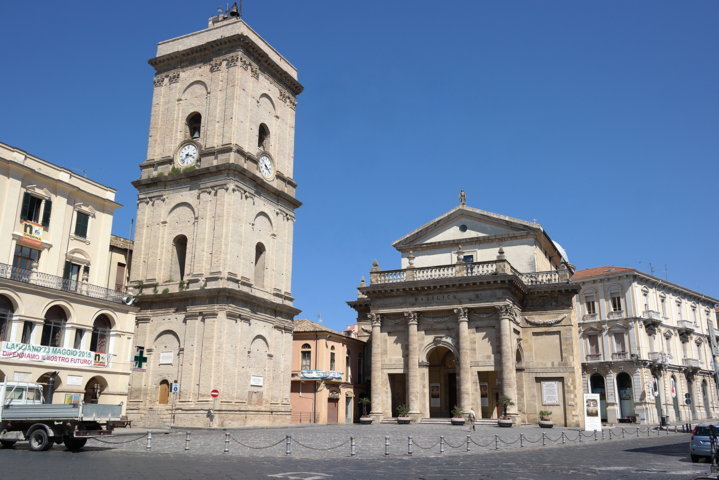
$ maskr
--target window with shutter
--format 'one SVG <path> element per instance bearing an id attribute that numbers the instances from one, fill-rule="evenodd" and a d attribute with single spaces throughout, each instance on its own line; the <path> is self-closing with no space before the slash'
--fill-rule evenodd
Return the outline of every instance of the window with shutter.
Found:
<path id="1" fill-rule="evenodd" d="M 89 221 L 89 215 L 81 212 L 77 212 L 76 217 L 76 222 L 75 226 L 74 235 L 81 238 L 87 238 L 87 234 Z"/>

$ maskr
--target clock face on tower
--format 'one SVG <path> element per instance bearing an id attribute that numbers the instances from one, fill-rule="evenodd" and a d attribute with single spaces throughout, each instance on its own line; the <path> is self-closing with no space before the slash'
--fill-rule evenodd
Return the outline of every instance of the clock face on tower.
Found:
<path id="1" fill-rule="evenodd" d="M 197 161 L 198 157 L 198 150 L 196 145 L 192 143 L 188 143 L 181 147 L 178 153 L 177 160 L 180 166 L 186 167 L 193 165 Z"/>
<path id="2" fill-rule="evenodd" d="M 268 155 L 264 154 L 259 157 L 258 163 L 258 167 L 262 175 L 267 179 L 271 179 L 274 174 L 274 166 L 272 161 Z"/>

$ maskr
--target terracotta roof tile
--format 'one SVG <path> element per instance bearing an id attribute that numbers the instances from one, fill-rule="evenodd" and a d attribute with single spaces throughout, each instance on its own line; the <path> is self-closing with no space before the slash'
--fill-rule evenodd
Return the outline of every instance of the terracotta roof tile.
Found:
<path id="1" fill-rule="evenodd" d="M 294 332 L 315 332 L 320 331 L 333 333 L 338 335 L 342 335 L 341 333 L 317 323 L 310 321 L 306 319 L 299 319 L 294 322 Z"/>
<path id="2" fill-rule="evenodd" d="M 580 280 L 592 277 L 597 277 L 609 275 L 620 272 L 636 271 L 632 268 L 609 266 L 602 266 L 593 268 L 585 269 L 578 271 L 572 276 L 572 281 Z"/>

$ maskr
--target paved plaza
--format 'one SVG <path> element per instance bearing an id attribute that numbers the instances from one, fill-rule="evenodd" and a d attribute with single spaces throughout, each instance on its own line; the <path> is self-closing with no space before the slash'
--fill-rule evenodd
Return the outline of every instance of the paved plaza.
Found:
<path id="1" fill-rule="evenodd" d="M 377 425 L 354 425 L 318 425 L 216 430 L 204 429 L 152 429 L 148 448 L 148 435 L 145 429 L 116 430 L 117 435 L 105 439 L 88 441 L 88 447 L 102 447 L 124 452 L 148 452 L 165 454 L 218 455 L 253 457 L 277 457 L 339 459 L 350 457 L 365 458 L 446 456 L 505 450 L 547 448 L 586 444 L 611 442 L 641 438 L 675 437 L 685 439 L 687 435 L 659 429 L 653 426 L 618 426 L 598 432 L 584 432 L 574 428 L 541 429 L 536 426 L 523 426 L 508 428 L 489 426 L 477 426 L 475 432 L 466 427 L 432 424 L 402 425 L 383 424 Z"/>

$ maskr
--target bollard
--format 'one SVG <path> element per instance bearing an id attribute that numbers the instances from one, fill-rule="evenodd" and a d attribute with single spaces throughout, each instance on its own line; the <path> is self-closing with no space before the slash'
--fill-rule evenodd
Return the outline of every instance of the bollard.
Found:
<path id="1" fill-rule="evenodd" d="M 151 449 L 152 432 L 148 430 L 147 435 L 147 439 L 146 450 L 148 451 L 152 450 Z"/>
<path id="2" fill-rule="evenodd" d="M 597 430 L 594 430 L 594 440 L 597 441 L 598 441 L 598 437 Z"/>
<path id="3" fill-rule="evenodd" d="M 640 428 L 638 427 L 637 426 L 636 433 L 637 438 L 641 437 L 640 436 Z"/>
<path id="4" fill-rule="evenodd" d="M 466 451 L 469 452 L 470 450 L 470 439 L 471 441 L 470 435 L 467 435 L 466 438 Z"/>
<path id="5" fill-rule="evenodd" d="M 612 430 L 609 430 L 609 440 L 612 440 Z"/>
<path id="6" fill-rule="evenodd" d="M 521 432 L 519 436 L 520 444 L 520 448 L 523 448 L 523 439 L 524 441 L 523 435 Z"/>
<path id="7" fill-rule="evenodd" d="M 622 426 L 621 432 L 622 430 L 622 437 L 624 440 L 625 436 L 625 430 Z"/>
<path id="8" fill-rule="evenodd" d="M 650 435 L 650 429 L 651 428 L 647 427 L 647 436 L 649 439 Z"/>
<path id="9" fill-rule="evenodd" d="M 353 436 L 351 436 L 350 439 L 350 456 L 355 456 L 356 454 L 356 449 L 355 440 Z"/>
<path id="10" fill-rule="evenodd" d="M 497 434 L 495 434 L 495 450 L 498 450 L 499 448 L 499 439 Z"/>
<path id="11" fill-rule="evenodd" d="M 440 454 L 443 454 L 444 452 L 444 436 L 440 436 Z"/>
<path id="12" fill-rule="evenodd" d="M 546 435 L 543 431 L 542 433 L 542 445 L 545 446 L 546 446 Z"/>
<path id="13" fill-rule="evenodd" d="M 286 456 L 292 455 L 291 454 L 291 435 L 287 435 L 286 438 L 286 453 L 285 451 Z"/>
<path id="14" fill-rule="evenodd" d="M 565 444 L 565 433 L 563 432 L 561 432 L 561 443 L 564 444 Z"/>
<path id="15" fill-rule="evenodd" d="M 185 445 L 184 450 L 187 451 L 191 450 L 190 449 L 190 446 L 191 432 L 189 431 L 186 432 Z"/>
<path id="16" fill-rule="evenodd" d="M 582 431 L 580 431 L 582 430 L 578 431 L 578 442 L 581 443 L 582 443 Z"/>
<path id="17" fill-rule="evenodd" d="M 390 441 L 390 437 L 389 436 L 385 436 L 385 456 L 388 456 L 389 454 Z"/>
<path id="18" fill-rule="evenodd" d="M 603 429 L 601 432 L 601 439 L 604 440 L 605 440 L 605 436 L 604 431 Z"/>
<path id="19" fill-rule="evenodd" d="M 228 432 L 225 433 L 225 438 L 224 442 L 225 444 L 223 452 L 224 453 L 226 454 L 229 453 L 230 433 Z"/>
<path id="20" fill-rule="evenodd" d="M 412 455 L 412 437 L 410 436 L 408 436 L 408 455 Z"/>

